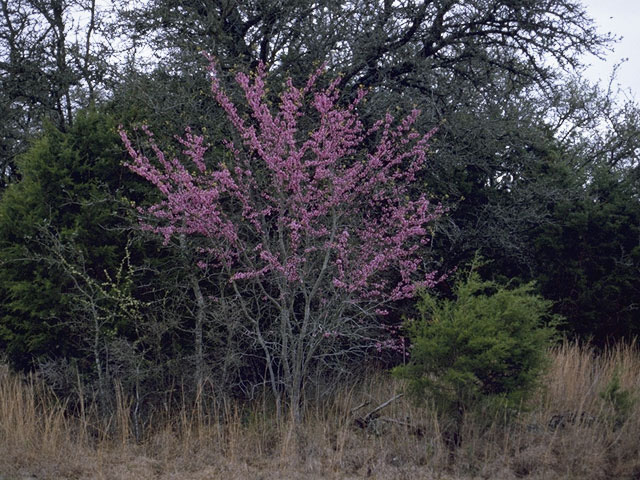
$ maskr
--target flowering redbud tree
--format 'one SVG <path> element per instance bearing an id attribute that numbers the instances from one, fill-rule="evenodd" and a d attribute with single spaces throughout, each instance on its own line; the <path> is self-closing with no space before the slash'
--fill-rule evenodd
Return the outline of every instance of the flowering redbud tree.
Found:
<path id="1" fill-rule="evenodd" d="M 282 400 L 287 402 L 295 419 L 299 417 L 303 391 L 313 370 L 315 378 L 331 378 L 328 373 L 364 356 L 397 345 L 384 321 L 393 302 L 412 297 L 418 288 L 431 288 L 437 281 L 435 273 L 421 271 L 420 247 L 429 241 L 429 227 L 442 213 L 442 207 L 431 204 L 425 195 L 410 199 L 411 187 L 427 160 L 428 141 L 434 131 L 421 135 L 413 130 L 418 110 L 397 123 L 390 114 L 366 129 L 356 110 L 366 94 L 361 90 L 349 104 L 340 105 L 336 79 L 326 88 L 318 88 L 320 69 L 299 89 L 289 80 L 276 108 L 267 101 L 265 68 L 261 65 L 253 77 L 240 73 L 235 77 L 246 98 L 243 114 L 229 98 L 220 84 L 214 61 L 209 68 L 213 96 L 225 112 L 237 136 L 224 142 L 227 153 L 222 159 L 211 158 L 205 139 L 188 129 L 180 140 L 183 159 L 166 155 L 145 128 L 154 156 L 153 161 L 135 148 L 124 130 L 120 133 L 132 159 L 128 167 L 158 187 L 163 199 L 146 210 L 145 228 L 160 233 L 168 243 L 172 236 L 197 236 L 206 241 L 199 264 L 203 269 L 215 267 L 227 280 L 245 319 L 245 326 L 264 362 L 265 382 L 272 389 L 279 411 Z"/>

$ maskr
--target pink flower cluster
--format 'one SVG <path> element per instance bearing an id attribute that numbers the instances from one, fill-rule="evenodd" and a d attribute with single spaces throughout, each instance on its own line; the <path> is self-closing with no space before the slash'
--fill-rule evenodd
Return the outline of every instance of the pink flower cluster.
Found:
<path id="1" fill-rule="evenodd" d="M 127 134 L 121 128 L 120 133 L 132 160 L 128 167 L 155 185 L 163 196 L 163 200 L 144 211 L 153 221 L 147 221 L 146 227 L 164 236 L 166 242 L 175 234 L 197 235 L 208 239 L 208 255 L 197 263 L 202 268 L 212 263 L 225 266 L 232 282 L 248 282 L 272 277 L 274 285 L 289 284 L 306 285 L 309 294 L 320 295 L 338 289 L 352 297 L 380 304 L 414 296 L 417 287 L 431 287 L 437 280 L 433 272 L 416 277 L 421 265 L 418 249 L 429 240 L 428 227 L 444 212 L 440 206 L 431 204 L 425 194 L 410 199 L 410 189 L 427 160 L 428 142 L 434 131 L 419 135 L 413 128 L 419 112 L 415 111 L 398 123 L 390 114 L 366 129 L 356 111 L 365 94 L 362 89 L 348 105 L 341 105 L 337 79 L 324 88 L 317 87 L 323 69 L 316 71 L 302 88 L 296 88 L 290 79 L 276 109 L 272 108 L 266 86 L 266 69 L 262 64 L 253 77 L 240 73 L 235 77 L 244 94 L 247 104 L 239 110 L 221 87 L 215 64 L 212 60 L 209 67 L 213 95 L 237 132 L 237 137 L 224 142 L 229 165 L 212 155 L 202 136 L 195 135 L 188 129 L 180 140 L 184 160 L 167 156 L 156 143 L 151 132 L 145 129 L 155 160 L 134 148 Z M 364 145 L 376 145 L 365 151 Z"/>

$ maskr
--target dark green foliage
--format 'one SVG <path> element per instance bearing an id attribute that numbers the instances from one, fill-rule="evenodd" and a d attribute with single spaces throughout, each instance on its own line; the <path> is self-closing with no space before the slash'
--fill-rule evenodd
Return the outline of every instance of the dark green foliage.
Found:
<path id="1" fill-rule="evenodd" d="M 455 299 L 441 299 L 423 291 L 417 305 L 419 317 L 407 323 L 412 345 L 411 362 L 394 370 L 397 375 L 409 379 L 412 392 L 420 399 L 432 399 L 444 413 L 460 418 L 466 410 L 488 402 L 516 408 L 525 400 L 545 366 L 547 349 L 554 334 L 553 323 L 557 320 L 549 314 L 551 303 L 534 294 L 532 284 L 509 288 L 482 279 L 473 268 L 464 278 L 459 279 L 454 288 Z"/>
<path id="2" fill-rule="evenodd" d="M 71 242 L 77 249 L 77 256 L 92 277 L 104 280 L 104 269 L 114 271 L 121 260 L 128 235 L 122 233 L 124 203 L 121 195 L 127 178 L 134 178 L 122 168 L 123 151 L 112 119 L 93 111 L 79 115 L 72 128 L 65 133 L 50 125 L 43 134 L 20 159 L 18 164 L 22 180 L 7 189 L 0 202 L 0 347 L 5 348 L 12 363 L 21 369 L 30 366 L 35 358 L 47 356 L 59 357 L 71 354 L 73 349 L 69 327 L 71 282 L 54 263 L 43 261 L 49 254 L 48 236 L 54 236 L 64 244 Z"/>
<path id="3" fill-rule="evenodd" d="M 640 333 L 640 325 L 637 314 L 637 307 L 640 303 L 640 286 L 638 282 L 638 272 L 640 268 L 640 201 L 638 197 L 637 174 L 631 169 L 615 173 L 605 167 L 594 171 L 579 198 L 557 203 L 553 208 L 554 223 L 542 228 L 536 233 L 534 242 L 539 266 L 537 272 L 542 293 L 546 297 L 556 302 L 555 310 L 567 318 L 566 327 L 570 333 L 585 338 L 590 338 L 601 347 L 605 342 L 623 338 L 630 339 Z"/>

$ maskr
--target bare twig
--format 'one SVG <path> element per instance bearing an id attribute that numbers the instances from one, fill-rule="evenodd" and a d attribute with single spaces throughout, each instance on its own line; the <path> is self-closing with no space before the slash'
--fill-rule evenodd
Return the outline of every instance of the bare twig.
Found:
<path id="1" fill-rule="evenodd" d="M 353 421 L 354 424 L 360 428 L 369 428 L 372 424 L 373 421 L 377 419 L 376 413 L 380 411 L 399 398 L 400 398 L 405 394 L 400 393 L 388 400 L 379 405 L 366 415 L 362 417 L 356 417 Z M 367 401 L 358 406 L 351 410 L 352 415 L 356 411 L 370 403 Z"/>
<path id="2" fill-rule="evenodd" d="M 384 402 L 367 414 L 364 418 L 365 422 L 371 419 L 376 413 L 383 409 L 396 400 L 400 398 L 405 394 L 401 393 Z"/>
<path id="3" fill-rule="evenodd" d="M 365 401 L 356 407 L 352 409 L 351 409 L 350 413 L 353 414 L 360 409 L 370 404 L 370 401 Z"/>

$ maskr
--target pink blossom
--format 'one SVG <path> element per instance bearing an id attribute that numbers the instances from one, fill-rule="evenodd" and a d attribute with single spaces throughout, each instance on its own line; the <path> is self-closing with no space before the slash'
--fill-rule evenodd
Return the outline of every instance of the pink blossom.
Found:
<path id="1" fill-rule="evenodd" d="M 327 305 L 326 298 L 340 294 L 372 316 L 387 316 L 389 303 L 415 296 L 417 288 L 430 288 L 441 279 L 433 272 L 421 272 L 420 248 L 429 242 L 429 228 L 443 213 L 443 208 L 430 202 L 425 195 L 411 197 L 416 180 L 427 161 L 428 142 L 435 130 L 420 135 L 413 130 L 419 113 L 416 109 L 398 122 L 389 114 L 367 129 L 356 112 L 366 93 L 361 90 L 349 104 L 341 104 L 337 78 L 324 90 L 316 86 L 324 68 L 318 69 L 300 89 L 290 79 L 276 109 L 267 102 L 267 71 L 263 64 L 252 77 L 240 72 L 235 79 L 244 93 L 248 115 L 242 115 L 222 87 L 214 61 L 210 62 L 211 92 L 237 133 L 220 143 L 228 152 L 224 161 L 210 153 L 204 138 L 188 129 L 177 139 L 182 147 L 181 159 L 169 156 L 158 146 L 150 130 L 144 127 L 153 160 L 135 148 L 123 128 L 119 132 L 131 159 L 126 166 L 153 184 L 163 196 L 161 201 L 145 210 L 144 228 L 159 233 L 167 243 L 174 235 L 192 235 L 206 240 L 208 246 L 197 263 L 201 269 L 213 264 L 223 265 L 229 282 L 266 282 L 278 292 L 273 298 L 292 298 L 299 293 L 317 299 L 318 304 Z M 375 343 L 375 349 L 406 350 L 392 339 Z M 365 151 L 365 147 L 377 138 L 374 148 Z M 301 123 L 301 118 L 311 112 L 312 116 Z"/>

